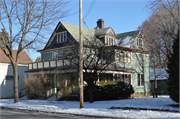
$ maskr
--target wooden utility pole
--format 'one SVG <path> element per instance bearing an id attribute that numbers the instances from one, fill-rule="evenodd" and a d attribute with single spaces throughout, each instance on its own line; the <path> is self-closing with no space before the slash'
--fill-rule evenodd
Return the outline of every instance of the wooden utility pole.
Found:
<path id="1" fill-rule="evenodd" d="M 80 52 L 79 57 L 79 70 L 80 84 L 80 108 L 81 108 L 85 107 L 83 105 L 84 100 L 83 99 L 83 56 L 82 58 L 83 54 L 82 56 L 83 50 L 83 39 L 82 35 L 83 37 L 82 26 L 82 0 L 79 0 L 79 13 L 80 11 L 79 16 L 79 40 L 80 38 L 79 43 L 79 48 Z"/>

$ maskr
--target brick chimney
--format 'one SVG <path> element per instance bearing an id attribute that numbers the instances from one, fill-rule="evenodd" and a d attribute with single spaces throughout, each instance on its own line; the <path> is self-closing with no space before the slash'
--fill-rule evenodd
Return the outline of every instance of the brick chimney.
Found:
<path id="1" fill-rule="evenodd" d="M 104 28 L 104 23 L 103 19 L 98 19 L 97 24 L 98 27 L 100 28 Z"/>

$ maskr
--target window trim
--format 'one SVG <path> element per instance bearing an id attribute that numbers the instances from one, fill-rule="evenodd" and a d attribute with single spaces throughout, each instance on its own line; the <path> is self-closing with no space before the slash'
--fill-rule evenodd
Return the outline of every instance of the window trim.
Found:
<path id="1" fill-rule="evenodd" d="M 116 59 L 118 59 L 119 59 L 119 61 L 116 60 L 116 63 L 124 63 L 131 64 L 132 62 L 132 52 L 128 51 L 124 51 L 120 50 L 115 53 L 119 54 L 119 58 L 117 58 L 117 56 L 116 54 Z M 129 60 L 130 58 L 130 62 L 128 62 L 128 58 L 126 63 L 125 60 L 125 55 L 128 53 L 130 55 Z M 120 56 L 122 56 L 120 54 L 122 51 L 124 55 L 123 60 L 123 62 L 120 61 Z"/>
<path id="2" fill-rule="evenodd" d="M 141 38 L 137 38 L 137 46 L 142 48 L 143 46 L 143 39 Z M 140 42 L 141 40 L 141 44 L 140 46 Z"/>
<path id="3" fill-rule="evenodd" d="M 109 46 L 113 46 L 114 44 L 114 38 L 112 37 L 105 36 L 105 44 Z"/>
<path id="4" fill-rule="evenodd" d="M 144 83 L 142 86 L 141 83 L 141 77 L 143 74 L 143 81 L 144 79 L 144 73 L 138 73 L 137 72 L 137 86 L 139 87 L 144 87 Z M 140 86 L 138 84 L 138 74 L 140 75 Z M 145 81 L 144 80 L 144 82 L 145 82 Z"/>
<path id="5" fill-rule="evenodd" d="M 56 33 L 57 41 L 57 43 L 62 43 L 67 41 L 67 31 L 63 31 L 65 32 L 60 32 Z M 63 37 L 60 35 L 63 34 Z M 66 33 L 66 38 L 65 36 Z M 59 38 L 60 36 L 60 39 L 57 38 Z M 59 37 L 58 36 L 59 34 Z M 64 39 L 61 39 L 62 38 Z"/>

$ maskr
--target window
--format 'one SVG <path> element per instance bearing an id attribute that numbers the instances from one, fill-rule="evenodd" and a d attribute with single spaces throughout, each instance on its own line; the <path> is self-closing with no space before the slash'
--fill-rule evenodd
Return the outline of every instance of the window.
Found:
<path id="1" fill-rule="evenodd" d="M 53 59 L 56 59 L 57 57 L 57 52 L 55 52 L 57 51 L 53 52 Z"/>
<path id="2" fill-rule="evenodd" d="M 105 38 L 105 44 L 108 45 L 114 45 L 114 38 L 106 37 Z"/>
<path id="3" fill-rule="evenodd" d="M 116 52 L 116 61 L 120 63 L 131 63 L 131 53 L 129 52 L 119 51 L 121 52 Z"/>
<path id="4" fill-rule="evenodd" d="M 137 46 L 142 47 L 142 40 L 143 39 L 139 38 L 137 40 Z"/>
<path id="5" fill-rule="evenodd" d="M 137 77 L 138 82 L 138 86 L 144 86 L 144 74 L 140 74 L 140 72 Z"/>
<path id="6" fill-rule="evenodd" d="M 67 40 L 67 32 L 60 32 L 62 33 L 57 33 L 57 43 L 60 43 L 68 41 Z"/>
<path id="7" fill-rule="evenodd" d="M 53 54 L 53 59 L 61 59 L 63 56 L 63 51 L 54 51 Z"/>
<path id="8" fill-rule="evenodd" d="M 142 54 L 138 54 L 138 60 L 139 66 L 142 66 Z"/>
<path id="9" fill-rule="evenodd" d="M 118 62 L 123 63 L 124 63 L 124 52 L 120 52 L 119 58 L 120 56 L 119 60 L 121 61 Z"/>
<path id="10" fill-rule="evenodd" d="M 122 81 L 120 82 L 124 82 L 128 84 L 131 84 L 131 74 L 115 74 L 115 79 L 117 82 Z"/>

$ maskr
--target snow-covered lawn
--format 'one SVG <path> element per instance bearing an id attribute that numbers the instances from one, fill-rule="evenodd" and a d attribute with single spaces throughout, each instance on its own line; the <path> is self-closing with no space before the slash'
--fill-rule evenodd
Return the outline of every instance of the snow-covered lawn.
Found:
<path id="1" fill-rule="evenodd" d="M 94 101 L 94 103 L 84 102 L 84 107 L 83 109 L 79 109 L 79 105 L 80 105 L 78 101 L 56 101 L 36 100 L 20 100 L 20 102 L 15 104 L 13 103 L 14 99 L 1 99 L 0 106 L 12 108 L 24 109 L 31 110 L 48 111 L 53 112 L 70 113 L 77 114 L 96 115 L 107 116 L 116 117 L 137 118 L 146 118 L 161 119 L 168 118 L 175 119 L 179 119 L 180 117 L 180 113 L 174 112 L 168 112 L 145 110 L 135 111 L 137 110 L 130 110 L 114 109 L 110 109 L 108 108 L 115 107 L 130 107 L 137 108 L 158 109 L 166 109 L 179 111 L 179 108 L 175 107 L 171 107 L 170 105 L 177 104 L 170 99 L 168 95 L 163 95 L 165 96 L 158 96 L 158 98 L 148 97 L 137 98 L 131 99 L 125 99 L 106 101 Z"/>

